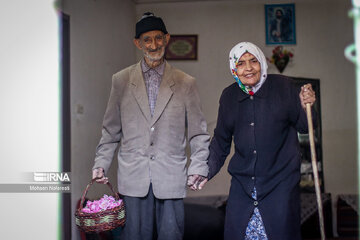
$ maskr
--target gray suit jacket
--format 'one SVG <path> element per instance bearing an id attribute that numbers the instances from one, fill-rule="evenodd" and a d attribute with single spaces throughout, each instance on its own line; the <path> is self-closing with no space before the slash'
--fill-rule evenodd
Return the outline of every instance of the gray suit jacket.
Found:
<path id="1" fill-rule="evenodd" d="M 186 194 L 186 183 L 187 175 L 196 174 L 208 176 L 207 158 L 209 153 L 208 148 L 210 138 L 207 132 L 207 125 L 201 110 L 199 97 L 194 78 L 171 66 L 166 62 L 163 78 L 160 86 L 153 117 L 151 117 L 146 88 L 139 62 L 113 75 L 111 92 L 103 123 L 102 136 L 96 152 L 94 169 L 102 166 L 107 174 L 116 149 L 120 142 L 117 158 L 118 162 L 118 189 L 120 193 L 127 196 L 140 197 L 146 196 L 151 181 L 155 196 L 160 199 L 184 198 Z M 190 166 L 186 168 L 187 159 L 186 148 L 187 138 L 191 149 Z"/>

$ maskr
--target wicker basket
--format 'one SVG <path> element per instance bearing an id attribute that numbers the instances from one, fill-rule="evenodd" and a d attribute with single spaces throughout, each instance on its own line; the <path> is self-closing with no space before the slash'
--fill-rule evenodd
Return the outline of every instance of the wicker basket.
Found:
<path id="1" fill-rule="evenodd" d="M 96 177 L 88 184 L 82 196 L 81 201 L 79 208 L 75 212 L 76 221 L 76 225 L 83 231 L 87 233 L 102 232 L 112 230 L 116 228 L 125 224 L 125 208 L 123 200 L 121 205 L 113 208 L 95 213 L 88 213 L 82 212 L 85 197 L 90 187 L 97 179 Z M 120 200 L 119 194 L 114 192 L 112 185 L 108 182 L 107 184 L 113 193 L 116 200 Z"/>

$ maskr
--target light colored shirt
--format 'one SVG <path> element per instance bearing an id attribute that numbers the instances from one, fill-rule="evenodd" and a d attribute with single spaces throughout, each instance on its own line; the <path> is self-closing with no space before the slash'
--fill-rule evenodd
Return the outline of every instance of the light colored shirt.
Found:
<path id="1" fill-rule="evenodd" d="M 150 68 L 147 64 L 144 59 L 143 59 L 141 63 L 141 67 L 146 87 L 147 91 L 150 110 L 151 116 L 153 116 L 154 110 L 156 105 L 156 101 L 159 90 L 159 89 L 164 71 L 165 66 L 165 62 L 154 68 Z"/>

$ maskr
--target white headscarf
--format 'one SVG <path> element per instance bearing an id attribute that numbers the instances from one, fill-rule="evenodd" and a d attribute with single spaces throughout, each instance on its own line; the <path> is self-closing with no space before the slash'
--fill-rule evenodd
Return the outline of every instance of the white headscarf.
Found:
<path id="1" fill-rule="evenodd" d="M 241 42 L 234 46 L 231 50 L 229 56 L 230 67 L 231 73 L 241 89 L 246 93 L 249 94 L 248 90 L 241 82 L 236 73 L 237 69 L 236 65 L 243 54 L 247 52 L 251 53 L 259 61 L 261 68 L 261 77 L 259 82 L 254 86 L 253 86 L 252 90 L 254 93 L 259 90 L 262 85 L 265 81 L 267 77 L 267 70 L 268 66 L 264 55 L 260 48 L 259 48 L 255 45 L 249 42 Z"/>

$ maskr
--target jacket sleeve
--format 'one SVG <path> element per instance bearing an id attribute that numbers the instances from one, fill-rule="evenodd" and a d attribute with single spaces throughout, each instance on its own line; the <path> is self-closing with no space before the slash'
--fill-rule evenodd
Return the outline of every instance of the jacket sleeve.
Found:
<path id="1" fill-rule="evenodd" d="M 190 162 L 188 169 L 188 175 L 197 174 L 203 176 L 208 176 L 208 169 L 207 160 L 209 153 L 209 148 L 210 137 L 207 131 L 207 124 L 202 112 L 201 107 L 199 94 L 194 79 L 191 79 L 189 88 L 187 90 L 185 103 L 186 105 L 186 115 L 188 135 L 188 139 L 191 151 Z"/>
<path id="2" fill-rule="evenodd" d="M 209 180 L 215 176 L 219 172 L 223 165 L 230 151 L 233 133 L 233 127 L 231 127 L 230 112 L 226 110 L 226 105 L 224 102 L 224 92 L 220 99 L 220 104 L 219 108 L 216 128 L 215 128 L 213 137 L 210 144 L 210 152 L 208 161 L 209 169 L 209 173 L 208 178 Z"/>
<path id="3" fill-rule="evenodd" d="M 112 82 L 112 86 L 110 95 L 106 111 L 103 119 L 102 136 L 96 150 L 95 165 L 94 163 L 93 169 L 99 168 L 99 167 L 103 168 L 106 174 L 108 171 L 112 161 L 116 149 L 120 141 L 121 135 L 121 122 L 119 104 L 119 92 L 115 85 L 115 79 L 113 76 Z"/>

